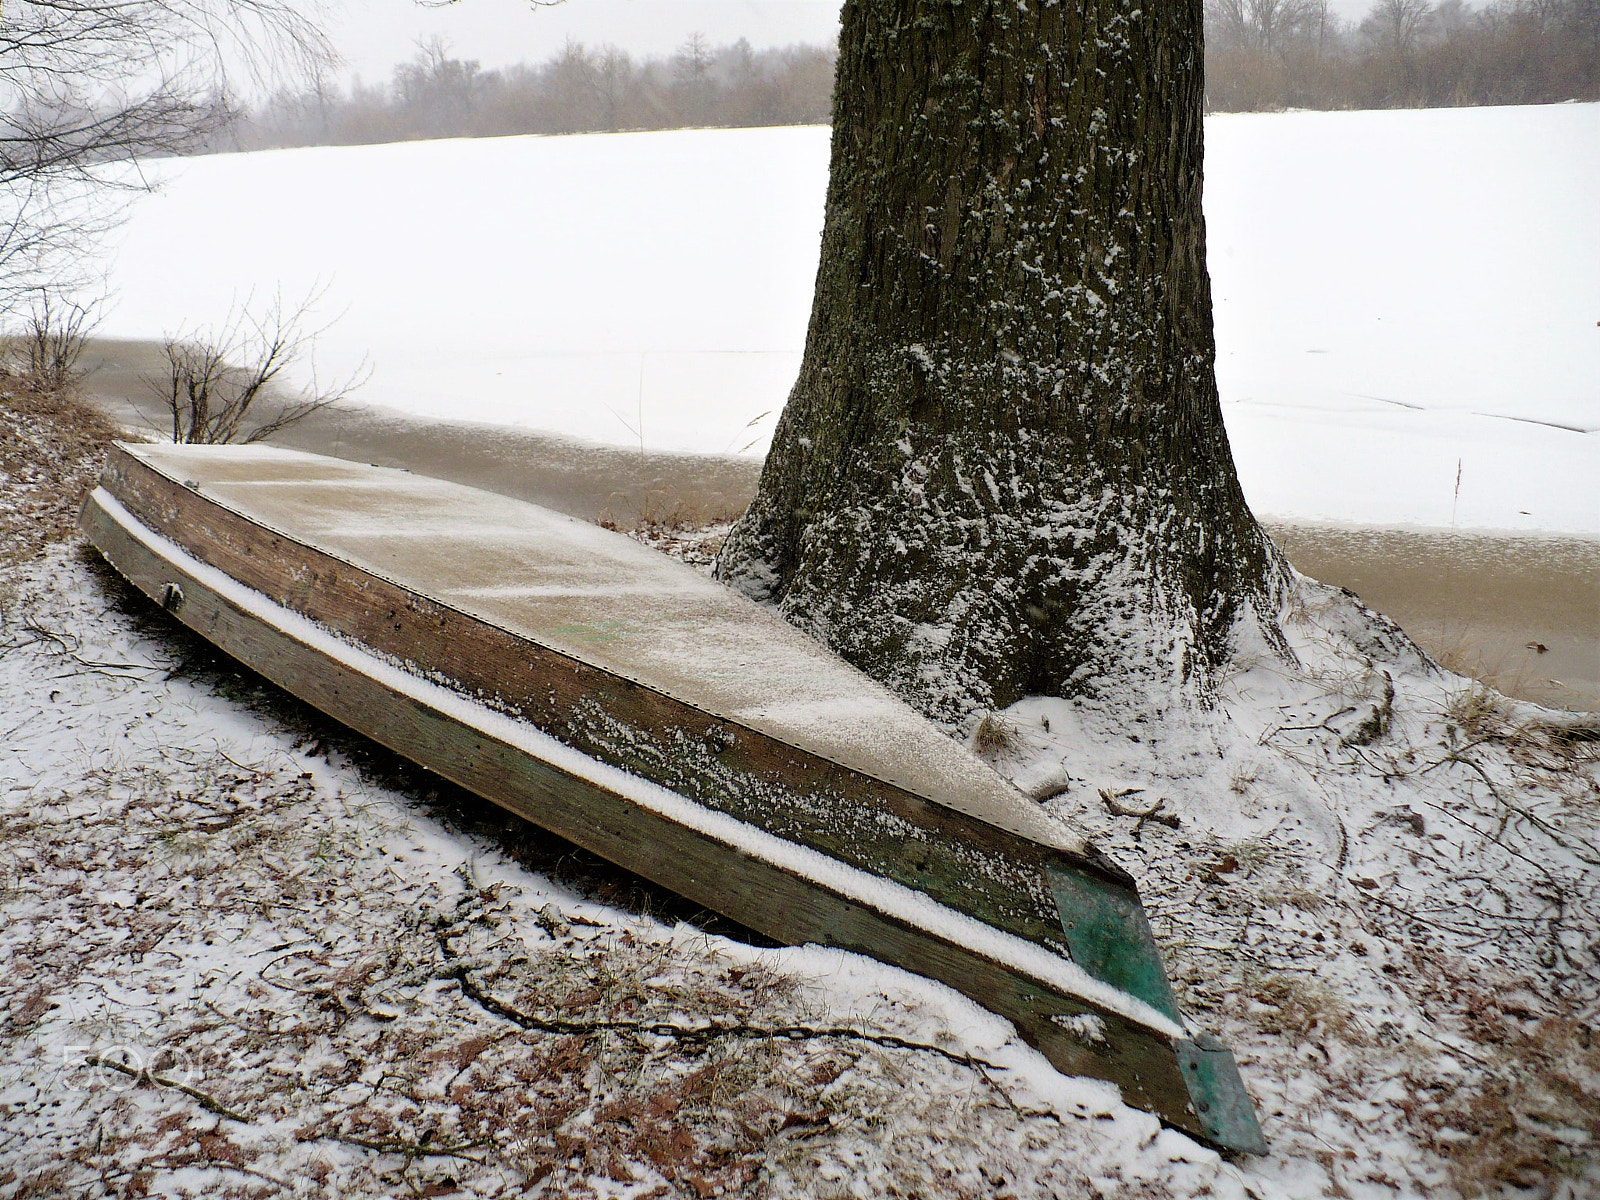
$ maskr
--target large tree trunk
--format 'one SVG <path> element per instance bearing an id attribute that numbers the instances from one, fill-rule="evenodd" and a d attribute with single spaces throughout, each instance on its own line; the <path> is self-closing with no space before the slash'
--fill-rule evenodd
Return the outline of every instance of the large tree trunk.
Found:
<path id="1" fill-rule="evenodd" d="M 1284 569 L 1243 501 L 1219 411 L 1201 197 L 1203 72 L 1200 0 L 1139 7 L 1136 0 L 987 0 L 847 0 L 843 13 L 825 230 L 806 354 L 750 510 L 734 529 L 717 564 L 720 576 L 781 612 L 936 718 L 950 723 L 1030 694 L 1154 700 L 1202 696 L 1239 620 L 1253 612 L 1271 641 Z"/>

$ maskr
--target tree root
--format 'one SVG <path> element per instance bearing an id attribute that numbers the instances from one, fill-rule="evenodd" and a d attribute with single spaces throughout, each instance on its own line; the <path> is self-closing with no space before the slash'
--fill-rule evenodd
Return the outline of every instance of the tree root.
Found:
<path id="1" fill-rule="evenodd" d="M 302 1142 L 331 1141 L 364 1149 L 377 1153 L 399 1154 L 409 1159 L 436 1157 L 448 1157 L 485 1165 L 485 1159 L 467 1154 L 463 1151 L 491 1144 L 490 1139 L 479 1139 L 469 1142 L 453 1144 L 407 1141 L 403 1139 L 368 1139 L 345 1134 L 319 1132 L 297 1137 Z"/>

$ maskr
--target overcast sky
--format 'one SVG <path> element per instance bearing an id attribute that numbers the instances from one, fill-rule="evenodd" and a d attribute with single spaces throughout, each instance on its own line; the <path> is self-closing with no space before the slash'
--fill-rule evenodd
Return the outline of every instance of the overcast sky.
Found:
<path id="1" fill-rule="evenodd" d="M 828 43 L 836 34 L 840 0 L 568 0 L 552 7 L 537 7 L 528 0 L 460 0 L 446 7 L 425 7 L 412 0 L 327 0 L 328 32 L 346 60 L 341 75 L 359 74 L 370 83 L 386 79 L 396 64 L 413 56 L 417 40 L 437 34 L 447 40 L 456 56 L 476 59 L 486 68 L 548 58 L 569 38 L 591 44 L 611 43 L 640 56 L 669 54 L 693 32 L 702 32 L 715 45 L 745 37 L 757 48 L 801 42 Z M 1364 14 L 1372 0 L 1333 0 L 1333 10 L 1352 19 Z"/>

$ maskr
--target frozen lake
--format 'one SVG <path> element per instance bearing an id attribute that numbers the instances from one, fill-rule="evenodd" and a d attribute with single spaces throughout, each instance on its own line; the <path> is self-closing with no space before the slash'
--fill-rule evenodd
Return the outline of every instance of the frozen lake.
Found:
<path id="1" fill-rule="evenodd" d="M 827 172 L 827 129 L 787 128 L 493 139 L 263 152 L 152 164 L 166 186 L 136 206 L 110 270 L 117 301 L 102 334 L 148 339 L 218 321 L 236 299 L 326 290 L 324 317 L 341 317 L 319 342 L 320 371 L 337 376 L 369 357 L 374 372 L 360 399 L 415 414 L 552 430 L 586 440 L 666 451 L 761 454 L 798 365 L 811 299 Z M 1600 534 L 1600 120 L 1600 104 L 1541 107 L 1214 116 L 1207 121 L 1206 202 L 1224 411 L 1247 493 L 1259 513 L 1283 519 Z"/>

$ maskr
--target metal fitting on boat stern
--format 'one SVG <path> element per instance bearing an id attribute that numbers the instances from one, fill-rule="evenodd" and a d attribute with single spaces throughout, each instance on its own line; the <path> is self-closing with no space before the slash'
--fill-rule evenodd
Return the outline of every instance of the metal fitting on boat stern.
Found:
<path id="1" fill-rule="evenodd" d="M 1091 873 L 1046 869 L 1072 960 L 1089 974 L 1142 1001 L 1177 1022 L 1183 1022 L 1142 904 L 1135 889 Z M 1213 1036 L 1201 1033 L 1189 1039 L 1177 1039 L 1174 1044 L 1191 1109 L 1206 1138 L 1222 1148 L 1260 1155 L 1268 1150 L 1251 1102 L 1231 1052 Z"/>

